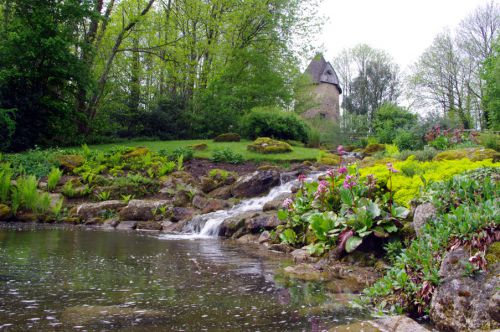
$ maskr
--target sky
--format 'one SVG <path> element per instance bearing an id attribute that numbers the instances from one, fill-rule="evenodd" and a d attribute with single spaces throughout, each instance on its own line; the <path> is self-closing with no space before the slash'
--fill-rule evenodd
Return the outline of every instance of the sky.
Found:
<path id="1" fill-rule="evenodd" d="M 477 7 L 487 3 L 492 0 L 323 0 L 322 11 L 326 18 L 322 39 L 325 58 L 330 62 L 343 48 L 350 48 L 360 43 L 366 43 L 372 47 L 385 50 L 393 57 L 403 70 L 416 61 L 426 48 L 430 46 L 435 36 L 446 28 L 454 29 L 460 22 L 464 18 Z"/>

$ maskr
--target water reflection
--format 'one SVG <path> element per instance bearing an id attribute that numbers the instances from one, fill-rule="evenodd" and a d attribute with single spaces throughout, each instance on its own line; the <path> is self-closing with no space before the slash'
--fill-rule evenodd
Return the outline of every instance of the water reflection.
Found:
<path id="1" fill-rule="evenodd" d="M 280 262 L 272 259 L 265 259 L 252 251 L 247 251 L 226 241 L 208 240 L 165 241 L 153 237 L 128 233 L 57 229 L 0 230 L 0 330 L 12 331 L 37 330 L 66 330 L 70 329 L 144 331 L 153 329 L 159 331 L 313 331 L 320 330 L 335 323 L 361 317 L 361 313 L 354 312 L 327 292 L 323 284 L 298 282 L 278 276 L 274 281 L 273 272 Z"/>

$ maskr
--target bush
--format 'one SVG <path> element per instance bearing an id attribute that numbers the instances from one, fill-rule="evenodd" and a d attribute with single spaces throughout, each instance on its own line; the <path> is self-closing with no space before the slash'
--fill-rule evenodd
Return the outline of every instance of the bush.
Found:
<path id="1" fill-rule="evenodd" d="M 401 150 L 417 150 L 422 148 L 423 146 L 423 142 L 420 137 L 415 134 L 415 133 L 411 131 L 399 130 L 396 135 L 393 141 L 393 145 L 394 144 Z"/>
<path id="2" fill-rule="evenodd" d="M 233 164 L 238 164 L 243 162 L 244 160 L 243 156 L 241 154 L 234 152 L 230 149 L 228 148 L 224 148 L 226 149 L 218 150 L 214 151 L 211 158 L 210 159 L 215 162 L 225 162 Z"/>
<path id="3" fill-rule="evenodd" d="M 383 144 L 373 143 L 367 145 L 363 152 L 364 152 L 365 155 L 372 155 L 377 152 L 384 151 L 385 151 L 385 145 Z"/>
<path id="4" fill-rule="evenodd" d="M 235 133 L 227 133 L 219 135 L 212 140 L 215 142 L 239 142 L 241 139 L 240 135 Z"/>
<path id="5" fill-rule="evenodd" d="M 292 147 L 288 143 L 276 140 L 266 137 L 259 137 L 252 143 L 247 146 L 247 150 L 255 152 L 264 154 L 285 153 L 292 151 Z"/>
<path id="6" fill-rule="evenodd" d="M 406 110 L 405 109 L 394 104 L 387 103 L 380 106 L 375 113 L 374 117 L 373 126 L 377 137 L 380 143 L 392 143 L 396 137 L 399 130 L 404 130 L 406 131 L 413 127 L 417 122 L 417 116 Z"/>
<path id="7" fill-rule="evenodd" d="M 495 151 L 500 151 L 500 135 L 496 134 L 492 132 L 484 132 L 479 135 L 479 140 L 480 144 L 490 149 L 497 150 Z"/>
<path id="8" fill-rule="evenodd" d="M 58 183 L 62 176 L 63 172 L 58 168 L 52 168 L 49 174 L 48 173 L 47 183 L 47 187 L 49 191 L 53 191 L 56 187 Z"/>
<path id="9" fill-rule="evenodd" d="M 303 120 L 293 113 L 283 111 L 275 107 L 260 107 L 253 109 L 243 117 L 240 122 L 240 131 L 243 136 L 250 139 L 255 139 L 259 137 L 271 137 L 276 139 L 289 140 L 295 140 L 307 143 L 309 135 L 310 128 Z"/>
<path id="10" fill-rule="evenodd" d="M 182 154 L 183 158 L 183 161 L 187 161 L 193 158 L 194 156 L 194 152 L 192 149 L 185 147 L 179 147 L 175 149 L 169 157 L 172 160 L 178 160 L 178 159 Z"/>
<path id="11" fill-rule="evenodd" d="M 3 128 L 0 132 L 0 151 L 6 151 L 10 146 L 12 137 L 15 131 L 16 127 L 16 123 L 14 119 L 14 109 L 4 109 L 0 108 L 0 128 Z"/>

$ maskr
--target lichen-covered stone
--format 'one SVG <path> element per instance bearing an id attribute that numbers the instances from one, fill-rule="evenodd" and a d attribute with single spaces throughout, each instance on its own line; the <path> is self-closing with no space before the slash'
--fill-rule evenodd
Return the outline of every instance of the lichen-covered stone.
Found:
<path id="1" fill-rule="evenodd" d="M 259 153 L 265 154 L 284 153 L 291 152 L 293 149 L 288 143 L 276 140 L 266 137 L 259 137 L 252 143 L 247 146 L 247 150 Z"/>
<path id="2" fill-rule="evenodd" d="M 144 147 L 138 147 L 136 148 L 135 148 L 129 152 L 122 155 L 122 158 L 127 159 L 144 156 L 151 152 L 150 151 L 148 148 Z"/>
<path id="3" fill-rule="evenodd" d="M 76 215 L 85 220 L 97 217 L 107 211 L 116 211 L 121 208 L 125 207 L 127 205 L 124 201 L 116 200 L 111 200 L 95 203 L 86 203 L 79 205 L 76 209 Z"/>
<path id="4" fill-rule="evenodd" d="M 384 151 L 385 151 L 385 146 L 384 144 L 380 144 L 375 143 L 367 145 L 363 151 L 363 154 L 366 155 L 370 156 L 377 152 Z"/>
<path id="5" fill-rule="evenodd" d="M 444 151 L 436 155 L 433 159 L 434 161 L 451 160 L 457 160 L 465 158 L 471 159 L 469 160 L 473 161 L 479 161 L 487 159 L 494 159 L 498 158 L 499 153 L 494 150 L 485 148 L 468 148 L 466 149 L 461 149 Z"/>
<path id="6" fill-rule="evenodd" d="M 80 155 L 61 155 L 56 158 L 61 167 L 62 167 L 67 171 L 71 172 L 76 168 L 82 165 L 85 161 L 84 157 Z"/>
<path id="7" fill-rule="evenodd" d="M 219 135 L 213 139 L 215 143 L 216 142 L 238 142 L 241 140 L 241 136 L 239 134 L 233 133 L 226 133 Z"/>
<path id="8" fill-rule="evenodd" d="M 160 208 L 169 206 L 170 202 L 165 200 L 131 200 L 126 207 L 125 207 L 119 212 L 121 220 L 128 220 L 145 221 L 154 219 L 154 212 L 158 212 Z"/>
<path id="9" fill-rule="evenodd" d="M 329 153 L 321 155 L 321 156 L 318 161 L 319 163 L 324 165 L 335 166 L 340 164 L 340 160 L 341 161 L 339 156 Z"/>
<path id="10" fill-rule="evenodd" d="M 413 220 L 413 226 L 418 237 L 420 234 L 421 228 L 430 220 L 436 216 L 437 211 L 433 204 L 428 202 L 420 205 L 415 209 Z"/>
<path id="11" fill-rule="evenodd" d="M 271 188 L 280 184 L 280 176 L 279 172 L 272 170 L 268 171 L 257 171 L 239 178 L 234 185 L 232 190 L 233 196 L 241 198 L 246 197 L 253 197 L 268 193 Z"/>
<path id="12" fill-rule="evenodd" d="M 9 218 L 11 214 L 11 210 L 10 207 L 4 204 L 0 204 L 0 221 L 1 221 L 5 220 Z"/>

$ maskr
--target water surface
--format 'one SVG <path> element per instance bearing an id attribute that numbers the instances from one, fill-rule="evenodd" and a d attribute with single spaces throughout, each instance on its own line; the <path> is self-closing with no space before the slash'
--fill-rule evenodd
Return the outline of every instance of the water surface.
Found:
<path id="1" fill-rule="evenodd" d="M 282 256 L 278 259 L 259 254 L 257 248 L 246 249 L 229 241 L 213 239 L 181 240 L 163 240 L 155 236 L 113 231 L 113 232 L 59 228 L 0 229 L 0 331 L 100 330 L 153 331 L 322 331 L 332 326 L 364 318 L 364 314 L 347 306 L 348 295 L 329 293 L 324 283 L 304 283 L 288 279 L 273 273 L 284 262 Z"/>

